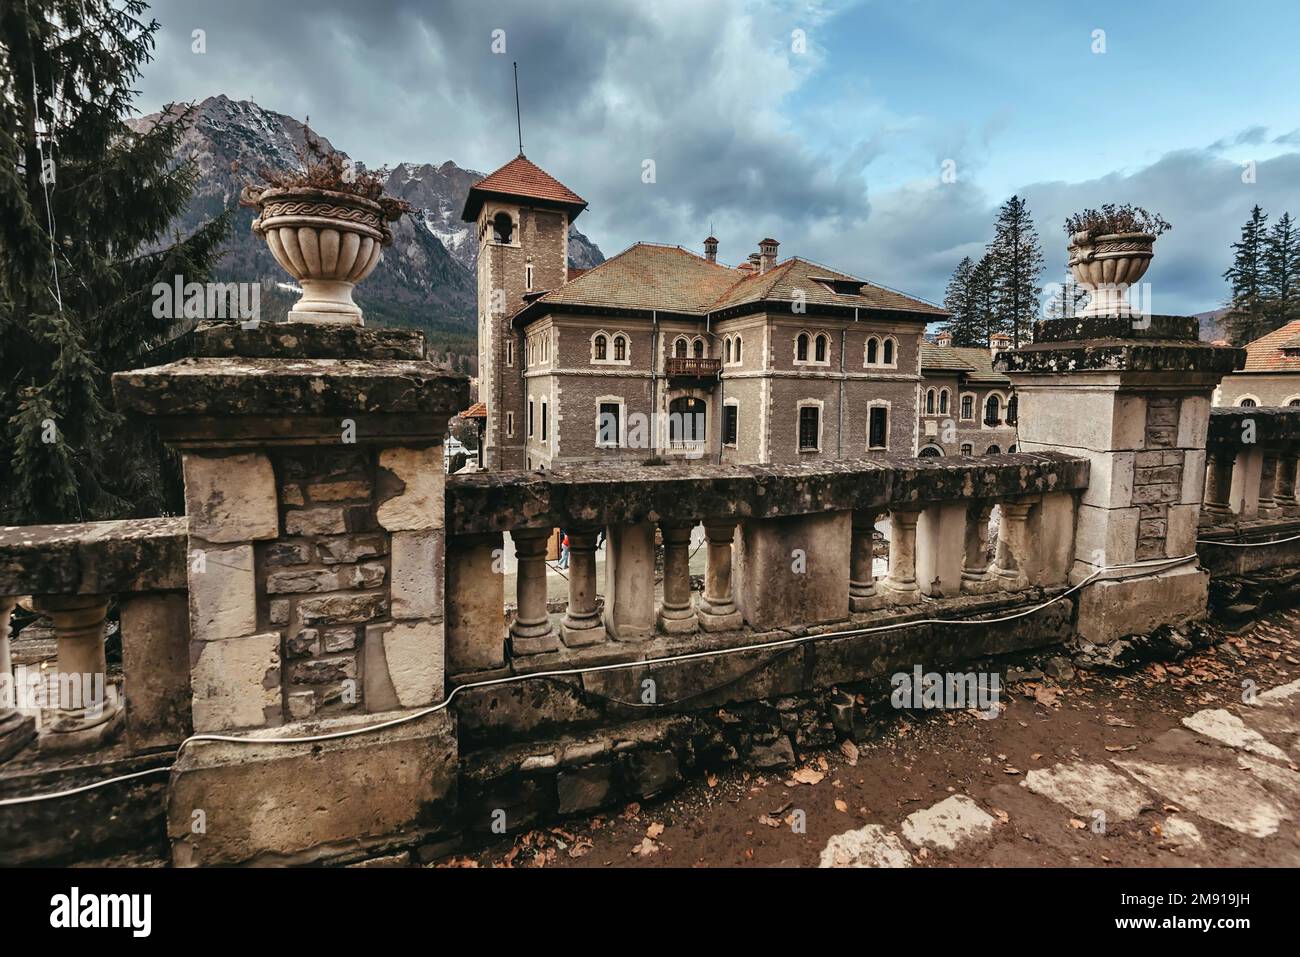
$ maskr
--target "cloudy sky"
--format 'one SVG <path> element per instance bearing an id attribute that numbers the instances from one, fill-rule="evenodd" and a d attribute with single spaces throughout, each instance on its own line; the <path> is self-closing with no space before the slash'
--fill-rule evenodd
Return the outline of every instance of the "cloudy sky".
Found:
<path id="1" fill-rule="evenodd" d="M 140 110 L 221 93 L 301 118 L 367 165 L 446 161 L 489 172 L 517 153 L 511 61 L 520 62 L 524 152 L 590 202 L 578 225 L 610 256 L 639 239 L 699 247 L 712 222 L 725 261 L 739 262 L 768 234 L 781 241 L 782 249 L 937 302 L 960 256 L 977 255 L 990 237 L 995 207 L 1014 192 L 1027 196 L 1045 249 L 1048 282 L 1064 273 L 1065 215 L 1103 202 L 1134 202 L 1165 215 L 1175 229 L 1160 240 L 1149 278 L 1155 312 L 1200 312 L 1223 304 L 1229 247 L 1255 202 L 1272 215 L 1300 210 L 1300 6 L 1292 0 L 1074 0 L 842 0 L 813 3 L 729 0 L 155 0 L 152 13 L 162 24 L 155 58 L 140 81 Z M 205 30 L 206 53 L 192 52 L 194 30 Z M 654 160 L 655 183 L 643 183 L 645 160 Z M 505 53 L 492 51 L 496 30 L 504 31 Z"/>

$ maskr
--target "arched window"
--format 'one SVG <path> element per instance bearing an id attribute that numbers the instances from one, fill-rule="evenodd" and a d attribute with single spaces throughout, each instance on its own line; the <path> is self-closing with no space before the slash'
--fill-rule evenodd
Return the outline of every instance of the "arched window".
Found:
<path id="1" fill-rule="evenodd" d="M 894 354 L 895 344 L 893 339 L 885 339 L 883 347 L 883 365 L 894 365 Z"/>
<path id="2" fill-rule="evenodd" d="M 696 338 L 693 343 L 693 354 L 695 358 L 704 358 L 704 340 Z"/>
<path id="3" fill-rule="evenodd" d="M 1000 419 L 1001 405 L 1000 398 L 996 395 L 990 395 L 986 401 L 984 424 L 992 426 L 1000 424 Z"/>
<path id="4" fill-rule="evenodd" d="M 918 455 L 920 457 L 943 457 L 943 452 L 941 448 L 933 445 L 927 445 L 919 450 Z"/>
<path id="5" fill-rule="evenodd" d="M 816 337 L 815 350 L 815 361 L 819 362 L 823 362 L 827 361 L 828 336 L 820 334 Z"/>
<path id="6" fill-rule="evenodd" d="M 1018 420 L 1018 397 L 1014 395 L 1008 399 L 1006 410 L 1006 421 L 1008 425 L 1016 425 Z"/>
<path id="7" fill-rule="evenodd" d="M 987 449 L 985 454 L 992 455 L 996 455 L 1001 454 L 998 445 L 990 445 Z"/>
<path id="8" fill-rule="evenodd" d="M 606 337 L 602 334 L 595 336 L 594 345 L 594 358 L 598 361 L 603 361 L 607 359 L 607 342 Z"/>
<path id="9" fill-rule="evenodd" d="M 742 337 L 738 334 L 735 338 L 734 343 L 735 346 L 734 359 L 735 363 L 740 363 L 742 358 L 741 352 L 742 346 Z"/>
<path id="10" fill-rule="evenodd" d="M 1239 400 L 1238 407 L 1247 408 L 1252 408 L 1257 407 L 1257 401 L 1253 398 L 1247 397 Z"/>
<path id="11" fill-rule="evenodd" d="M 497 213 L 493 219 L 494 240 L 498 243 L 503 244 L 510 244 L 513 232 L 513 222 L 509 213 L 503 211 Z"/>
<path id="12" fill-rule="evenodd" d="M 678 397 L 669 403 L 669 446 L 676 447 L 701 444 L 705 441 L 706 417 L 706 405 L 702 399 L 691 397 Z"/>
<path id="13" fill-rule="evenodd" d="M 936 393 L 934 389 L 929 389 L 926 394 L 925 405 L 925 411 L 927 415 L 931 415 L 935 414 L 936 406 Z"/>
<path id="14" fill-rule="evenodd" d="M 688 354 L 688 345 L 687 340 L 683 337 L 679 337 L 674 344 L 674 356 L 677 358 L 686 358 Z"/>
<path id="15" fill-rule="evenodd" d="M 948 414 L 949 410 L 949 392 L 946 388 L 940 391 L 939 398 L 939 414 L 944 415 Z"/>
<path id="16" fill-rule="evenodd" d="M 1007 454 L 1013 454 L 1017 452 L 1017 447 L 1014 443 L 1008 447 Z"/>
<path id="17" fill-rule="evenodd" d="M 808 361 L 809 343 L 809 336 L 805 333 L 800 333 L 797 338 L 796 343 L 796 360 L 801 361 Z"/>
<path id="18" fill-rule="evenodd" d="M 730 337 L 725 338 L 725 360 L 728 365 L 732 362 L 732 341 Z"/>
<path id="19" fill-rule="evenodd" d="M 1287 404 L 1288 407 L 1300 407 L 1300 398 L 1296 398 L 1290 400 Z"/>
<path id="20" fill-rule="evenodd" d="M 866 364 L 873 365 L 878 363 L 879 347 L 879 342 L 875 337 L 871 337 L 867 340 L 866 351 Z"/>
<path id="21" fill-rule="evenodd" d="M 627 340 L 621 335 L 614 337 L 613 347 L 614 345 L 614 361 L 625 361 L 627 357 Z"/>

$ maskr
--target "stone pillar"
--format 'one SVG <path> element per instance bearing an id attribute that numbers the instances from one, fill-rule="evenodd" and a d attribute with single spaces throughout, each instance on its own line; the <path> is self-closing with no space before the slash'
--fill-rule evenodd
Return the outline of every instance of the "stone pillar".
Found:
<path id="1" fill-rule="evenodd" d="M 1014 592 L 1029 588 L 1028 570 L 1031 564 L 1028 518 L 1034 503 L 1022 501 L 1004 501 L 1001 505 L 1001 519 L 994 565 L 990 573 L 1002 590 Z"/>
<path id="2" fill-rule="evenodd" d="M 1228 520 L 1233 515 L 1230 500 L 1234 465 L 1238 451 L 1229 447 L 1212 449 L 1207 452 L 1208 471 L 1206 475 L 1202 519 L 1205 524 Z"/>
<path id="3" fill-rule="evenodd" d="M 695 522 L 665 522 L 659 523 L 664 546 L 663 596 L 658 615 L 658 625 L 663 632 L 674 634 L 695 632 L 699 626 L 691 590 L 689 562 L 691 535 Z"/>
<path id="4" fill-rule="evenodd" d="M 1275 450 L 1267 449 L 1263 451 L 1259 483 L 1258 502 L 1258 514 L 1260 518 L 1275 518 L 1282 514 L 1275 497 L 1278 469 L 1278 455 Z"/>
<path id="5" fill-rule="evenodd" d="M 917 583 L 915 570 L 917 525 L 920 517 L 920 510 L 909 510 L 893 509 L 891 513 L 891 532 L 889 544 L 889 574 L 878 586 L 889 604 L 904 605 L 920 603 L 921 593 Z"/>
<path id="6" fill-rule="evenodd" d="M 698 602 L 698 619 L 702 629 L 712 632 L 734 630 L 742 627 L 742 618 L 734 600 L 732 576 L 732 549 L 736 523 L 732 521 L 711 521 L 704 524 L 707 541 L 706 571 L 704 592 Z"/>
<path id="7" fill-rule="evenodd" d="M 91 750 L 108 743 L 120 732 L 122 712 L 115 693 L 109 688 L 104 643 L 104 627 L 109 597 L 93 595 L 37 596 L 32 605 L 38 612 L 52 618 L 57 644 L 57 676 L 45 689 L 57 699 L 49 704 L 53 720 L 39 730 L 38 745 L 42 750 L 59 751 Z"/>
<path id="8" fill-rule="evenodd" d="M 740 528 L 740 545 L 732 550 L 735 603 L 745 623 L 757 630 L 797 627 L 842 620 L 849 606 L 850 561 L 853 512 L 846 510 L 747 520 Z"/>
<path id="9" fill-rule="evenodd" d="M 857 613 L 877 609 L 883 606 L 885 600 L 876 590 L 874 572 L 874 533 L 879 514 L 868 510 L 858 510 L 853 513 L 850 561 L 850 611 Z"/>
<path id="10" fill-rule="evenodd" d="M 556 651 L 560 646 L 549 617 L 546 555 L 548 541 L 552 533 L 551 529 L 518 529 L 511 532 L 514 541 L 517 563 L 517 604 L 516 617 L 510 628 L 512 655 L 521 656 Z"/>
<path id="11" fill-rule="evenodd" d="M 389 730 L 328 738 L 303 747 L 253 744 L 260 738 L 320 735 L 369 728 L 377 715 L 425 710 L 445 696 L 444 579 L 444 469 L 441 442 L 447 420 L 467 404 L 466 381 L 428 363 L 420 333 L 354 326 L 264 322 L 251 329 L 236 323 L 202 323 L 189 337 L 190 357 L 168 365 L 113 375 L 117 409 L 152 418 L 165 442 L 179 449 L 184 464 L 189 542 L 188 580 L 189 656 L 194 730 L 232 736 L 237 742 L 197 741 L 180 755 L 169 782 L 168 827 L 175 865 L 317 860 L 383 843 L 399 833 L 414 841 L 435 829 L 454 800 L 456 737 L 449 713 L 431 713 Z M 206 811 L 207 832 L 192 831 L 194 809 Z M 284 812 L 268 811 L 264 796 L 273 789 Z"/>
<path id="12" fill-rule="evenodd" d="M 591 529 L 570 529 L 568 608 L 560 626 L 561 637 L 567 647 L 579 647 L 596 644 L 606 640 L 606 630 L 597 607 L 596 542 L 599 531 Z"/>
<path id="13" fill-rule="evenodd" d="M 449 674 L 491 671 L 503 668 L 505 664 L 504 579 L 503 534 L 495 533 L 452 537 L 448 542 L 446 563 L 447 623 L 447 654 Z"/>
<path id="14" fill-rule="evenodd" d="M 17 602 L 13 597 L 0 597 L 0 763 L 5 761 L 23 749 L 35 735 L 34 718 L 21 714 L 14 706 L 18 699 L 17 690 L 14 684 L 9 639 L 11 614 Z"/>
<path id="15" fill-rule="evenodd" d="M 631 525 L 618 525 L 609 527 L 606 548 L 606 584 L 605 625 L 609 636 L 618 641 L 643 641 L 653 637 L 655 625 L 655 525 L 649 521 Z"/>
<path id="16" fill-rule="evenodd" d="M 917 528 L 916 576 L 921 593 L 931 597 L 952 597 L 959 594 L 968 509 L 964 502 L 948 502 L 931 505 L 922 511 Z"/>
<path id="17" fill-rule="evenodd" d="M 1298 460 L 1296 450 L 1286 450 L 1281 453 L 1278 460 L 1277 482 L 1275 499 L 1277 504 L 1286 518 L 1300 517 L 1300 503 L 1297 499 L 1296 492 L 1297 466 Z"/>
<path id="18" fill-rule="evenodd" d="M 978 501 L 970 504 L 965 532 L 960 590 L 964 593 L 983 594 L 998 590 L 998 583 L 989 573 L 988 538 L 989 524 L 994 503 L 990 501 Z"/>
<path id="19" fill-rule="evenodd" d="M 1201 343 L 1195 317 L 1155 316 L 1143 317 L 1093 316 L 1037 322 L 1032 344 L 998 355 L 994 367 L 1009 374 L 1019 399 L 1020 451 L 1057 451 L 1090 459 L 1090 483 L 1081 500 L 1076 521 L 1072 583 L 1091 582 L 1079 593 L 1077 630 L 1088 641 L 1101 644 L 1126 635 L 1149 633 L 1162 624 L 1180 624 L 1205 616 L 1208 575 L 1194 560 L 1195 537 L 1203 496 L 1206 444 L 1212 391 L 1222 377 L 1244 364 L 1244 351 Z M 1191 554 L 1192 560 L 1136 566 L 1146 560 L 1182 559 Z"/>

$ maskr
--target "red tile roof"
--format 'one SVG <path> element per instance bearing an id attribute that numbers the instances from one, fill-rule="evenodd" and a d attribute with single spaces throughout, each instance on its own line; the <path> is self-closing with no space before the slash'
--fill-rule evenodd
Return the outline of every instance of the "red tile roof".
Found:
<path id="1" fill-rule="evenodd" d="M 1300 342 L 1293 341 L 1300 337 L 1300 320 L 1295 320 L 1246 345 L 1247 357 L 1243 372 L 1300 372 Z"/>
<path id="2" fill-rule="evenodd" d="M 466 221 L 475 221 L 485 199 L 490 195 L 535 199 L 568 208 L 572 219 L 587 206 L 586 201 L 521 154 L 471 187 L 468 193 L 462 219 Z"/>
<path id="3" fill-rule="evenodd" d="M 470 419 L 487 418 L 487 409 L 485 403 L 480 401 L 475 403 L 468 409 L 459 414 L 460 418 Z"/>

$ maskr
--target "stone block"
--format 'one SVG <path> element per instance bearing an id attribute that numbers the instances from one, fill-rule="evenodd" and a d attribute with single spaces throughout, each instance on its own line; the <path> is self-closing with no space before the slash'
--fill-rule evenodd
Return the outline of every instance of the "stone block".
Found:
<path id="1" fill-rule="evenodd" d="M 191 535 L 210 542 L 231 543 L 276 538 L 279 529 L 275 476 L 270 459 L 259 453 L 240 453 L 213 457 L 186 450 L 182 455 L 187 513 Z"/>
<path id="2" fill-rule="evenodd" d="M 956 597 L 960 588 L 968 505 L 963 501 L 932 506 L 922 512 L 917 524 L 916 563 L 916 576 L 921 592 L 932 597 Z"/>
<path id="3" fill-rule="evenodd" d="M 441 619 L 443 615 L 443 582 L 444 574 L 443 551 L 444 533 L 440 530 L 393 532 L 391 539 L 391 615 L 397 619 Z"/>
<path id="4" fill-rule="evenodd" d="M 199 641 L 233 638 L 251 634 L 257 627 L 257 597 L 253 545 L 215 546 L 192 539 L 190 559 L 187 566 L 189 603 L 192 638 Z"/>
<path id="5" fill-rule="evenodd" d="M 266 576 L 266 592 L 272 594 L 327 592 L 341 590 L 350 576 L 343 576 L 338 568 L 328 569 L 304 569 L 272 572 Z"/>
<path id="6" fill-rule="evenodd" d="M 1196 541 L 1200 511 L 1200 504 L 1180 504 L 1170 506 L 1168 514 L 1165 547 L 1165 556 L 1170 558 L 1187 556 L 1196 552 Z"/>
<path id="7" fill-rule="evenodd" d="M 1075 528 L 1075 557 L 1077 561 L 1085 563 L 1095 568 L 1135 561 L 1139 508 L 1103 509 L 1081 504 L 1078 511 Z"/>
<path id="8" fill-rule="evenodd" d="M 1203 449 L 1206 442 L 1211 405 L 1210 397 L 1202 395 L 1185 395 L 1181 402 L 1177 427 L 1176 446 L 1186 449 Z"/>
<path id="9" fill-rule="evenodd" d="M 297 607 L 300 620 L 305 624 L 323 623 L 328 624 L 360 624 L 381 617 L 388 611 L 388 597 L 382 593 L 343 593 L 301 599 Z"/>
<path id="10" fill-rule="evenodd" d="M 647 639 L 653 635 L 656 621 L 655 608 L 655 569 L 654 524 L 647 522 L 637 524 L 616 526 L 609 528 L 606 547 L 605 623 L 608 634 L 616 641 L 635 641 Z"/>
<path id="11" fill-rule="evenodd" d="M 1085 451 L 1079 453 L 1090 460 L 1090 484 L 1082 494 L 1082 503 L 1105 508 L 1122 508 L 1132 504 L 1133 485 L 1136 459 L 1138 455 L 1154 455 L 1159 462 L 1163 452 L 1105 452 Z"/>
<path id="12" fill-rule="evenodd" d="M 733 550 L 736 600 L 745 622 L 759 630 L 836 621 L 848 618 L 852 512 L 844 511 L 744 522 L 738 529 Z"/>
<path id="13" fill-rule="evenodd" d="M 404 531 L 438 529 L 444 527 L 444 493 L 445 477 L 440 445 L 421 448 L 387 448 L 379 452 L 379 477 L 377 518 L 380 526 L 389 531 Z"/>
<path id="14" fill-rule="evenodd" d="M 277 541 L 267 545 L 263 553 L 267 566 L 277 567 L 304 564 L 310 562 L 313 556 L 312 545 L 308 542 L 295 542 Z"/>
<path id="15" fill-rule="evenodd" d="M 385 555 L 388 551 L 386 537 L 381 534 L 357 534 L 317 539 L 316 544 L 320 559 L 324 564 L 352 563 Z"/>
<path id="16" fill-rule="evenodd" d="M 1044 495 L 1041 503 L 1032 510 L 1030 517 L 1030 539 L 1034 546 L 1034 558 L 1028 571 L 1031 584 L 1043 586 L 1061 585 L 1067 582 L 1074 551 L 1075 519 L 1076 507 L 1073 493 L 1054 493 Z"/>
<path id="17" fill-rule="evenodd" d="M 327 535 L 348 532 L 345 509 L 341 507 L 318 507 L 286 511 L 285 517 L 285 534 L 290 535 Z"/>
<path id="18" fill-rule="evenodd" d="M 135 752 L 178 744 L 192 729 L 189 651 L 189 617 L 186 595 L 178 593 L 121 596 L 120 615 L 126 706 L 126 736 L 128 747 Z"/>
<path id="19" fill-rule="evenodd" d="M 367 670 L 373 664 L 385 672 L 400 707 L 421 707 L 440 702 L 444 695 L 444 630 L 441 622 L 425 621 L 402 621 L 373 626 L 366 630 L 366 645 L 379 644 L 384 652 L 382 664 L 373 650 L 369 650 L 366 658 Z"/>
<path id="20" fill-rule="evenodd" d="M 371 484 L 367 481 L 359 480 L 326 482 L 309 485 L 307 489 L 307 493 L 313 503 L 332 502 L 369 499 L 372 489 Z"/>
<path id="21" fill-rule="evenodd" d="M 269 632 L 242 637 L 191 642 L 191 672 L 193 723 L 195 732 L 214 732 L 256 727 L 279 722 L 281 715 L 280 689 L 281 685 L 280 632 Z"/>
<path id="22" fill-rule="evenodd" d="M 1097 580 L 1080 591 L 1076 629 L 1081 637 L 1095 644 L 1105 644 L 1122 637 L 1150 633 L 1163 624 L 1176 626 L 1203 618 L 1206 612 L 1209 573 L 1189 564 L 1151 575 L 1121 580 Z"/>
<path id="23" fill-rule="evenodd" d="M 173 768 L 167 815 L 174 866 L 248 864 L 313 864 L 362 850 L 412 843 L 450 826 L 455 807 L 458 750 L 453 718 L 445 711 L 378 731 L 303 745 L 257 744 L 255 732 L 248 743 L 210 743 L 184 751 Z M 368 716 L 346 716 L 313 723 L 311 733 L 346 732 L 374 721 Z M 204 809 L 207 828 L 203 834 L 193 834 L 193 811 Z M 270 731 L 275 736 L 306 732 L 305 728 Z"/>
<path id="24" fill-rule="evenodd" d="M 1182 504 L 1195 504 L 1200 505 L 1203 501 L 1207 468 L 1206 463 L 1206 449 L 1190 449 L 1185 452 L 1184 465 L 1182 475 L 1181 493 L 1178 501 Z"/>
<path id="25" fill-rule="evenodd" d="M 504 581 L 502 573 L 502 555 L 503 539 L 500 533 L 470 536 L 457 536 L 448 541 L 445 566 L 446 582 L 446 627 L 448 670 L 452 674 L 498 668 L 504 666 Z"/>
<path id="26" fill-rule="evenodd" d="M 557 776 L 558 810 L 560 814 L 571 814 L 594 810 L 609 802 L 613 798 L 612 775 L 612 764 L 598 764 L 559 772 Z"/>
<path id="27" fill-rule="evenodd" d="M 354 650 L 357 643 L 357 631 L 355 627 L 345 627 L 341 628 L 332 628 L 325 630 L 323 646 L 326 653 L 331 653 Z"/>

